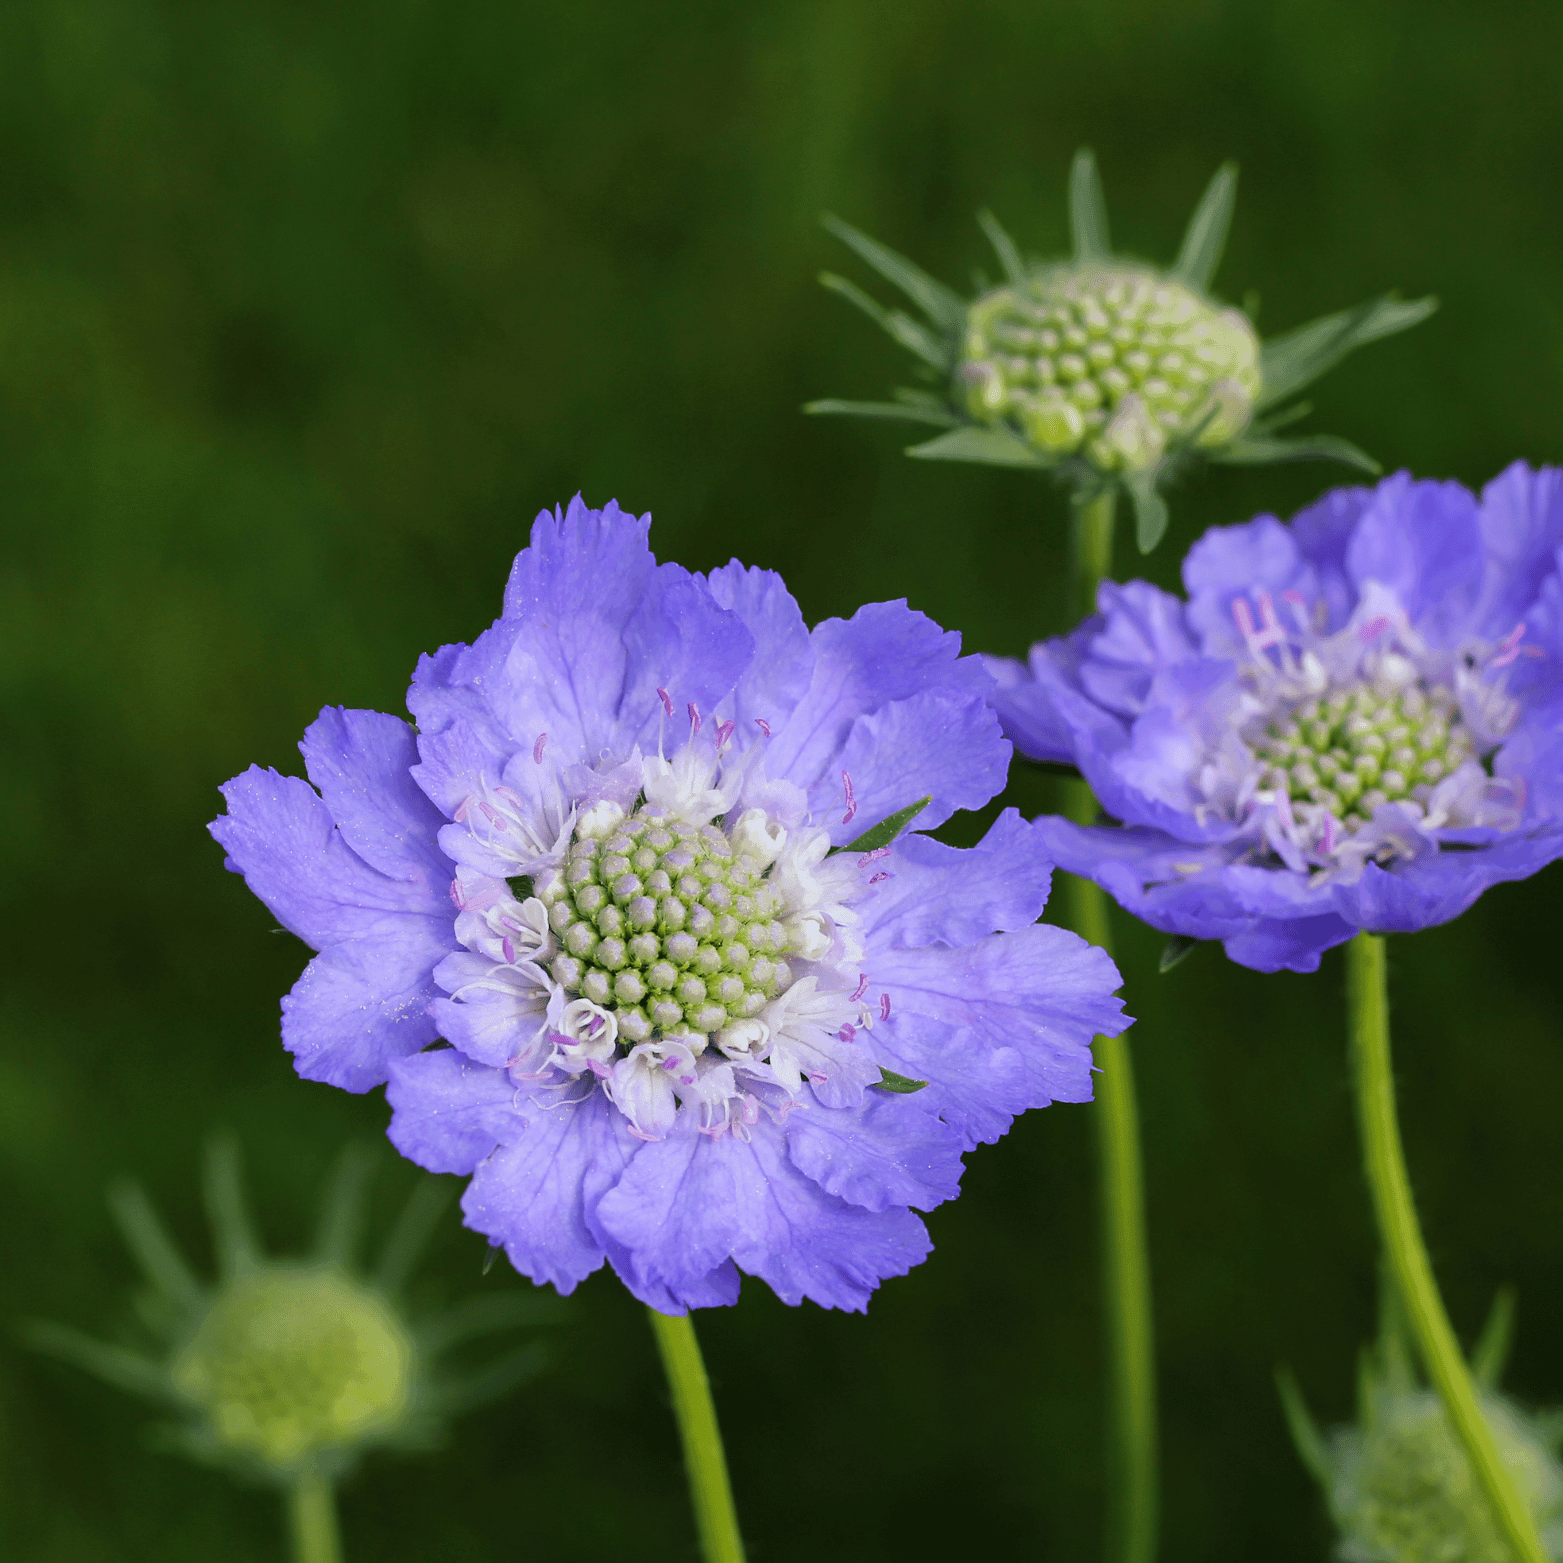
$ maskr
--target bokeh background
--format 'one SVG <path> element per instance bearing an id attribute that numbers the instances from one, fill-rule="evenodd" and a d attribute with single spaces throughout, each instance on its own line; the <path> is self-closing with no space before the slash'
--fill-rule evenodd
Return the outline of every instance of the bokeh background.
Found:
<path id="1" fill-rule="evenodd" d="M 1030 250 L 1062 248 L 1066 167 L 1077 144 L 1097 147 L 1119 245 L 1164 259 L 1215 164 L 1241 160 L 1239 214 L 1217 285 L 1232 299 L 1257 288 L 1268 332 L 1394 286 L 1444 299 L 1432 323 L 1365 351 L 1317 388 L 1313 422 L 1413 471 L 1482 483 L 1510 460 L 1563 457 L 1562 10 L 1522 0 L 1114 0 L 784 0 L 495 4 L 463 0 L 10 0 L 0 11 L 0 846 L 6 971 L 0 1017 L 0 1321 L 43 1315 L 106 1334 L 122 1325 L 132 1273 L 102 1201 L 111 1174 L 141 1176 L 192 1249 L 205 1252 L 194 1168 L 209 1128 L 244 1137 L 264 1227 L 278 1246 L 303 1241 L 323 1172 L 343 1141 L 383 1129 L 384 1102 L 297 1081 L 277 1041 L 277 1003 L 307 955 L 223 869 L 205 830 L 222 780 L 254 761 L 297 770 L 296 737 L 325 702 L 398 710 L 415 655 L 482 627 L 535 511 L 577 492 L 653 511 L 658 551 L 699 569 L 739 557 L 783 570 L 812 620 L 902 595 L 979 647 L 1012 653 L 1062 622 L 1062 501 L 1025 474 L 907 462 L 897 430 L 803 418 L 810 396 L 880 396 L 903 372 L 894 348 L 814 282 L 823 265 L 869 280 L 816 224 L 828 207 L 962 285 L 987 256 L 972 214 L 989 203 Z M 1104 1468 L 1090 1108 L 1054 1107 L 972 1157 L 963 1198 L 931 1217 L 938 1252 L 857 1318 L 784 1308 L 754 1283 L 737 1309 L 701 1318 L 755 1560 L 1096 1555 Z M 1141 1080 L 1165 1429 L 1165 1559 L 1323 1559 L 1329 1532 L 1278 1415 L 1271 1368 L 1288 1360 L 1324 1417 L 1349 1413 L 1356 1348 L 1373 1330 L 1374 1257 L 1344 1071 L 1339 958 L 1312 977 L 1256 977 L 1206 949 L 1158 977 L 1159 938 L 1118 925 Z M 1459 924 L 1392 943 L 1404 1132 L 1429 1237 L 1458 1329 L 1473 1335 L 1498 1284 L 1520 1288 L 1512 1388 L 1534 1402 L 1563 1399 L 1559 873 L 1489 893 Z M 471 1560 L 694 1556 L 673 1428 L 643 1317 L 603 1274 L 570 1301 L 556 1370 L 418 1461 L 373 1461 L 343 1497 L 349 1558 Z M 14 1344 L 0 1338 L 0 1549 L 16 1560 L 277 1559 L 285 1545 L 274 1501 L 148 1447 L 149 1410 Z M 1149 572 L 1169 585 L 1184 547 L 1208 525 L 1299 506 L 1346 473 L 1306 466 L 1201 476 L 1175 495 L 1173 530 Z M 451 1219 L 428 1272 L 441 1295 L 524 1286 Z M 1045 808 L 1051 782 L 1017 772 L 1008 801 Z M 386 1153 L 387 1205 L 414 1176 Z"/>

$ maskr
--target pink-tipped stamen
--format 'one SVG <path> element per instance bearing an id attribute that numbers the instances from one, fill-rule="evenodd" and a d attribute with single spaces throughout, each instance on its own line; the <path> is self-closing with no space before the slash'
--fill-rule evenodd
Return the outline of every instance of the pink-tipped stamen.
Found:
<path id="1" fill-rule="evenodd" d="M 856 1034 L 856 1028 L 849 1022 L 843 1024 L 838 1031 L 838 1037 L 842 1042 L 850 1043 L 854 1041 Z"/>
<path id="2" fill-rule="evenodd" d="M 548 740 L 548 735 L 546 731 L 540 734 L 534 745 L 533 753 L 534 763 L 541 765 Z"/>
<path id="3" fill-rule="evenodd" d="M 1394 622 L 1390 617 L 1381 615 L 1372 619 L 1363 625 L 1359 631 L 1359 637 L 1364 644 L 1369 644 L 1394 627 Z"/>
<path id="4" fill-rule="evenodd" d="M 861 867 L 884 858 L 890 854 L 892 848 L 888 846 L 875 849 L 860 856 L 858 866 Z"/>
<path id="5" fill-rule="evenodd" d="M 453 879 L 450 884 L 449 891 L 450 899 L 459 911 L 465 908 L 465 898 L 459 880 Z"/>
<path id="6" fill-rule="evenodd" d="M 843 825 L 850 823 L 857 813 L 857 805 L 852 780 L 849 773 L 843 769 L 842 776 L 844 791 L 845 814 L 842 821 Z"/>
<path id="7" fill-rule="evenodd" d="M 1520 621 L 1496 649 L 1496 653 L 1490 661 L 1490 666 L 1495 668 L 1507 666 L 1516 660 L 1521 653 L 1520 644 L 1526 630 L 1526 622 Z"/>
<path id="8" fill-rule="evenodd" d="M 671 717 L 673 713 L 673 704 L 670 694 L 666 688 L 659 686 L 656 691 L 663 707 L 665 716 Z"/>
<path id="9" fill-rule="evenodd" d="M 854 1003 L 861 999 L 866 992 L 869 984 L 869 977 L 866 972 L 860 974 L 859 981 L 849 1000 Z"/>
<path id="10" fill-rule="evenodd" d="M 516 959 L 515 947 L 511 939 L 507 936 L 502 939 L 502 950 L 506 964 L 514 964 Z"/>
<path id="11" fill-rule="evenodd" d="M 735 730 L 737 721 L 729 720 L 718 723 L 715 734 L 715 743 L 718 751 L 724 748 Z"/>
<path id="12" fill-rule="evenodd" d="M 702 725 L 702 717 L 697 705 L 693 702 L 689 702 L 687 708 L 691 731 L 691 737 L 698 735 Z"/>
<path id="13" fill-rule="evenodd" d="M 882 871 L 871 876 L 868 882 L 870 886 L 892 879 L 896 876 L 892 872 Z"/>
<path id="14" fill-rule="evenodd" d="M 465 823 L 468 817 L 471 801 L 470 797 L 459 804 L 453 815 L 454 822 Z"/>
<path id="15" fill-rule="evenodd" d="M 880 1020 L 886 1022 L 890 1019 L 892 1006 L 890 995 L 883 992 L 880 996 Z"/>
<path id="16" fill-rule="evenodd" d="M 766 720 L 758 718 L 754 718 L 755 725 L 759 728 L 763 735 L 768 738 L 772 735 L 770 726 Z"/>

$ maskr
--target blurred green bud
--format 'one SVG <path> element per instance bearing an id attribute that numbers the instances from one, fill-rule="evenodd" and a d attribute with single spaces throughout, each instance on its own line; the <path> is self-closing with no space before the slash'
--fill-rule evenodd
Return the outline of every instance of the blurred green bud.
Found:
<path id="1" fill-rule="evenodd" d="M 36 1323 L 26 1328 L 28 1342 L 160 1404 L 176 1420 L 163 1428 L 161 1442 L 193 1458 L 285 1487 L 333 1481 L 371 1447 L 426 1448 L 438 1441 L 449 1416 L 525 1382 L 546 1364 L 546 1350 L 536 1340 L 475 1370 L 453 1371 L 443 1353 L 497 1329 L 551 1323 L 561 1311 L 554 1299 L 506 1287 L 433 1313 L 411 1306 L 405 1285 L 447 1203 L 447 1190 L 432 1179 L 421 1180 L 367 1271 L 354 1263 L 369 1165 L 365 1155 L 351 1148 L 341 1159 L 324 1201 L 312 1254 L 275 1260 L 261 1251 L 240 1185 L 237 1147 L 221 1140 L 210 1146 L 203 1183 L 218 1256 L 218 1281 L 205 1283 L 188 1265 L 140 1188 L 126 1184 L 113 1189 L 110 1205 L 149 1286 L 135 1301 L 148 1338 L 140 1350 L 111 1344 L 54 1323 Z"/>
<path id="2" fill-rule="evenodd" d="M 1230 224 L 1237 183 L 1233 164 L 1218 169 L 1190 221 L 1178 258 L 1167 271 L 1116 256 L 1110 248 L 1105 204 L 1093 157 L 1082 150 L 1070 171 L 1070 212 L 1075 252 L 1068 261 L 1025 258 L 990 213 L 979 216 L 1005 274 L 1005 282 L 967 301 L 898 254 L 834 217 L 825 225 L 916 305 L 923 318 L 883 307 L 847 279 L 825 273 L 821 282 L 865 312 L 919 360 L 920 375 L 939 391 L 897 389 L 893 402 L 816 401 L 806 411 L 920 423 L 944 431 L 908 450 L 911 456 L 1051 470 L 1081 500 L 1118 487 L 1135 503 L 1141 549 L 1148 551 L 1160 538 L 1167 516 L 1156 490 L 1194 461 L 1251 464 L 1310 458 L 1336 460 L 1376 474 L 1378 465 L 1350 443 L 1331 436 L 1278 437 L 1277 430 L 1307 413 L 1306 404 L 1279 405 L 1362 344 L 1415 325 L 1437 307 L 1431 298 L 1405 304 L 1388 295 L 1261 343 L 1247 314 L 1218 302 L 1209 292 Z"/>
<path id="3" fill-rule="evenodd" d="M 1438 1397 L 1419 1383 L 1412 1368 L 1398 1307 L 1388 1282 L 1384 1283 L 1380 1339 L 1360 1362 L 1357 1424 L 1322 1434 L 1288 1372 L 1277 1374 L 1283 1406 L 1298 1452 L 1320 1485 L 1339 1536 L 1337 1555 L 1347 1563 L 1511 1563 L 1512 1551 L 1497 1529 L 1489 1502 Z M 1563 1560 L 1563 1468 L 1557 1457 L 1563 1422 L 1557 1413 L 1529 1413 L 1496 1389 L 1512 1330 L 1512 1294 L 1501 1293 L 1471 1359 L 1472 1372 L 1499 1455 L 1529 1506 L 1548 1556 Z"/>

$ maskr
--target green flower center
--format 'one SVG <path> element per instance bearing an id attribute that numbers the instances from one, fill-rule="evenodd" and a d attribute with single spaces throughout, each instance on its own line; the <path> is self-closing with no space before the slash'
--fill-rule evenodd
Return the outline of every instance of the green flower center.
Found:
<path id="1" fill-rule="evenodd" d="M 570 846 L 561 880 L 541 893 L 561 949 L 549 967 L 554 980 L 570 992 L 614 1013 L 620 1037 L 633 1044 L 661 1035 L 708 1036 L 735 1020 L 752 1017 L 792 981 L 786 956 L 798 935 L 781 920 L 788 910 L 782 893 L 769 881 L 770 863 L 744 850 L 715 825 L 699 826 L 641 811 L 621 821 L 606 839 L 579 838 Z"/>
<path id="2" fill-rule="evenodd" d="M 1156 464 L 1169 441 L 1193 438 L 1200 447 L 1225 444 L 1246 424 L 1260 388 L 1258 340 L 1245 316 L 1234 310 L 1216 308 L 1190 288 L 1141 267 L 1095 264 L 1039 269 L 1020 284 L 993 290 L 970 305 L 960 376 L 972 415 L 984 421 L 1012 420 L 1030 443 L 1056 456 L 1077 451 L 1103 471 L 1141 470 Z"/>
<path id="3" fill-rule="evenodd" d="M 275 1467 L 292 1467 L 316 1451 L 348 1444 L 398 1421 L 408 1400 L 413 1360 L 413 1345 L 379 1294 L 332 1270 L 269 1265 L 223 1287 L 195 1333 L 171 1366 L 172 1380 L 181 1393 L 206 1412 L 219 1443 Z"/>
<path id="4" fill-rule="evenodd" d="M 1350 828 L 1367 821 L 1379 804 L 1404 800 L 1425 801 L 1435 784 L 1474 756 L 1476 751 L 1449 690 L 1414 688 L 1388 695 L 1361 686 L 1300 703 L 1285 720 L 1272 724 L 1253 747 L 1262 766 L 1261 785 L 1287 792 L 1293 801 L 1324 805 Z"/>

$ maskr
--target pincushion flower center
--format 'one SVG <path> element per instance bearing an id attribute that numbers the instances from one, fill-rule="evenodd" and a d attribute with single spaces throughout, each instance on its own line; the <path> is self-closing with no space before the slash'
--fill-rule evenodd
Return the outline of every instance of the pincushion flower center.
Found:
<path id="1" fill-rule="evenodd" d="M 1269 726 L 1253 746 L 1262 768 L 1261 785 L 1286 793 L 1295 802 L 1307 802 L 1327 808 L 1349 831 L 1367 822 L 1380 804 L 1410 800 L 1426 805 L 1436 784 L 1477 754 L 1451 690 L 1418 682 L 1403 690 L 1386 692 L 1360 682 L 1302 702 Z"/>
<path id="2" fill-rule="evenodd" d="M 809 939 L 809 930 L 790 928 L 783 920 L 790 910 L 782 891 L 770 882 L 771 859 L 764 822 L 744 817 L 731 838 L 715 824 L 699 825 L 644 807 L 620 821 L 601 839 L 578 831 L 567 852 L 561 875 L 539 891 L 560 950 L 549 966 L 550 976 L 572 996 L 587 1000 L 613 1016 L 621 1045 L 677 1036 L 698 1053 L 710 1037 L 736 1021 L 751 1019 L 790 986 L 794 974 L 786 956 Z"/>

